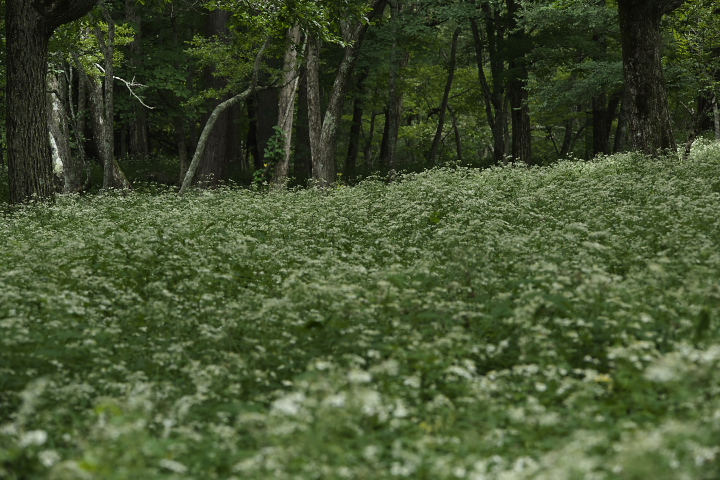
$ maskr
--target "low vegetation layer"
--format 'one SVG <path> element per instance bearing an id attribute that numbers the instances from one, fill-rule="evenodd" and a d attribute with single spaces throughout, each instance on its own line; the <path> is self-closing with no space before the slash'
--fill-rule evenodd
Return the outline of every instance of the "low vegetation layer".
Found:
<path id="1" fill-rule="evenodd" d="M 356 187 L 267 193 L 227 189 L 179 197 L 172 193 L 65 197 L 52 206 L 33 206 L 5 215 L 0 225 L 0 479 L 384 479 L 708 479 L 720 476 L 720 340 L 720 146 L 699 146 L 688 160 L 651 160 L 635 155 L 619 155 L 591 162 L 562 162 L 550 168 L 438 169 L 389 183 L 370 179 Z"/>

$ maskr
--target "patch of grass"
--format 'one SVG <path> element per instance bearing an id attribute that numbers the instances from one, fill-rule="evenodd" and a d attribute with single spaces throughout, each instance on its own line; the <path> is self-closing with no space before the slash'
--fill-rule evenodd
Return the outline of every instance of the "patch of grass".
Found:
<path id="1" fill-rule="evenodd" d="M 20 208 L 0 222 L 0 479 L 28 478 L 151 479 L 309 479 L 313 478 L 514 479 L 716 478 L 718 474 L 720 319 L 720 147 L 703 143 L 688 160 L 650 160 L 634 155 L 618 155 L 591 162 L 563 162 L 548 168 L 441 169 L 405 176 L 391 184 L 370 180 L 351 188 L 264 193 L 226 188 L 179 197 L 171 190 L 62 197 L 54 204 Z"/>

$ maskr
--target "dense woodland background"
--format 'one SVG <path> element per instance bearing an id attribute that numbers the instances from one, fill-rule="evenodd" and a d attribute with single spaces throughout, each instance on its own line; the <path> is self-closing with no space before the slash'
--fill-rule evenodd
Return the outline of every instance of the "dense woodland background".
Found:
<path id="1" fill-rule="evenodd" d="M 378 172 L 413 171 L 448 163 L 485 167 L 516 159 L 532 165 L 546 165 L 567 157 L 585 159 L 630 149 L 623 97 L 624 83 L 617 1 L 600 0 L 496 0 L 482 1 L 414 0 L 310 2 L 151 0 L 103 0 L 86 16 L 58 28 L 51 39 L 47 80 L 48 120 L 58 189 L 70 193 L 101 187 L 127 187 L 134 181 L 153 181 L 181 185 L 197 152 L 195 184 L 212 185 L 222 182 L 305 185 L 309 179 L 346 182 Z M 663 63 L 673 129 L 681 148 L 701 135 L 720 137 L 718 102 L 720 23 L 717 1 L 691 0 L 662 19 Z M 197 149 L 213 109 L 229 98 L 233 105 L 216 115 L 203 152 Z M 313 134 L 330 162 L 313 164 L 311 150 Z M 5 58 L 0 65 L 0 82 L 5 82 Z M 4 118 L 2 146 L 6 144 Z"/>

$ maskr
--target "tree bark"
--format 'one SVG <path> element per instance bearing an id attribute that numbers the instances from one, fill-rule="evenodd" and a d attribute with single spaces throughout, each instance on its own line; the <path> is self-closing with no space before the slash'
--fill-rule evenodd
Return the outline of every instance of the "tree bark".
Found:
<path id="1" fill-rule="evenodd" d="M 278 104 L 278 116 L 277 125 L 283 133 L 283 145 L 284 155 L 274 167 L 272 183 L 275 187 L 281 187 L 287 182 L 292 148 L 292 142 L 295 106 L 299 82 L 298 50 L 301 37 L 301 31 L 299 26 L 294 26 L 287 31 L 287 45 L 285 53 L 283 69 L 284 73 L 283 86 L 280 90 Z"/>
<path id="2" fill-rule="evenodd" d="M 380 162 L 390 170 L 397 168 L 398 161 L 397 154 L 397 144 L 399 135 L 400 123 L 402 112 L 403 96 L 398 87 L 400 71 L 407 65 L 410 57 L 404 53 L 399 51 L 398 40 L 398 25 L 401 20 L 400 16 L 401 12 L 401 6 L 398 0 L 390 0 L 392 40 L 390 59 L 390 76 L 388 88 L 389 95 L 386 112 L 386 135 L 384 136 L 382 145 L 385 147 L 381 155 Z"/>
<path id="3" fill-rule="evenodd" d="M 34 198 L 41 199 L 53 198 L 55 189 L 52 170 L 52 163 L 47 116 L 46 75 L 49 38 L 58 26 L 84 16 L 98 0 L 13 0 L 6 3 L 6 129 L 10 195 L 10 203 L 20 203 Z"/>
<path id="4" fill-rule="evenodd" d="M 626 110 L 630 139 L 631 149 L 653 156 L 665 150 L 675 151 L 677 146 L 671 124 L 662 66 L 662 54 L 661 22 L 662 16 L 669 13 L 683 4 L 685 0 L 618 0 L 618 4 L 625 83 L 624 106 Z"/>
<path id="5" fill-rule="evenodd" d="M 255 60 L 251 82 L 249 87 L 244 91 L 222 102 L 216 106 L 209 116 L 206 122 L 198 141 L 196 149 L 181 186 L 179 194 L 184 194 L 191 186 L 197 171 L 200 166 L 215 126 L 222 114 L 239 103 L 245 101 L 258 90 L 257 84 L 260 67 L 264 53 L 270 42 L 270 37 L 260 49 Z"/>
<path id="6" fill-rule="evenodd" d="M 237 126 L 234 120 L 239 114 L 239 109 L 222 109 L 222 115 L 215 120 L 215 127 L 210 133 L 211 137 L 204 149 L 204 156 L 197 172 L 197 181 L 206 186 L 211 186 L 227 179 L 230 165 L 239 157 L 240 140 Z M 229 30 L 228 23 L 231 16 L 229 12 L 217 9 L 211 12 L 207 19 L 206 27 L 208 35 L 216 35 L 221 37 L 228 34 Z M 212 88 L 220 89 L 226 86 L 226 80 L 213 75 L 213 69 L 207 68 L 204 73 L 205 85 Z M 208 102 L 207 108 L 210 112 L 219 104 L 229 99 L 232 95 L 227 95 L 219 100 Z M 209 117 L 205 116 L 202 123 L 207 123 Z"/>
<path id="7" fill-rule="evenodd" d="M 357 172 L 357 165 L 360 149 L 360 138 L 363 126 L 365 83 L 369 75 L 369 68 L 364 68 L 357 77 L 356 82 L 356 93 L 353 102 L 353 117 L 349 136 L 348 151 L 345 164 L 345 174 L 348 179 L 355 177 Z"/>
<path id="8" fill-rule="evenodd" d="M 484 16 L 484 33 L 487 38 L 483 39 L 479 25 L 475 19 L 471 19 L 471 24 L 476 55 L 479 80 L 483 93 L 486 114 L 493 137 L 493 156 L 496 164 L 501 164 L 506 162 L 509 131 L 508 126 L 508 119 L 505 105 L 506 101 L 505 86 L 505 66 L 501 45 L 504 41 L 505 28 L 498 11 L 492 10 L 488 2 L 482 5 Z M 485 71 L 485 51 L 488 53 L 492 80 L 492 85 L 488 81 Z"/>
<path id="9" fill-rule="evenodd" d="M 527 48 L 528 38 L 525 32 L 517 23 L 520 6 L 517 0 L 506 0 L 510 26 L 509 40 L 512 44 L 512 54 L 509 60 L 508 85 L 508 93 L 511 110 L 512 136 L 512 156 L 515 161 L 523 162 L 529 165 L 533 165 L 531 135 L 531 125 L 529 112 L 527 83 L 529 75 L 525 58 L 525 52 Z"/>
<path id="10" fill-rule="evenodd" d="M 344 57 L 338 69 L 329 98 L 328 104 L 319 129 L 317 125 L 320 105 L 319 98 L 319 58 L 320 42 L 316 40 L 308 46 L 308 102 L 313 105 L 310 114 L 311 145 L 313 168 L 313 178 L 321 188 L 331 184 L 336 180 L 335 163 L 335 155 L 337 147 L 337 141 L 344 102 L 349 82 L 369 25 L 368 21 L 361 19 L 356 24 L 347 26 L 343 36 L 347 45 L 345 49 Z M 373 0 L 367 19 L 371 21 L 381 15 L 384 10 L 386 0 Z M 313 65 L 311 69 L 310 63 L 312 58 Z M 314 52 L 310 55 L 311 46 Z"/>
<path id="11" fill-rule="evenodd" d="M 429 166 L 435 166 L 440 147 L 450 96 L 456 68 L 456 62 L 458 41 L 461 29 L 457 27 L 453 34 L 450 57 L 448 67 L 448 75 L 444 91 L 442 102 L 440 106 L 438 115 L 439 117 L 436 131 L 427 160 Z"/>
<path id="12" fill-rule="evenodd" d="M 99 26 L 95 26 L 95 35 L 104 58 L 103 79 L 96 78 L 85 71 L 77 52 L 73 53 L 76 66 L 88 88 L 94 131 L 94 139 L 103 167 L 103 188 L 129 189 L 131 185 L 120 168 L 115 157 L 114 146 L 114 69 L 113 63 L 115 48 L 115 24 L 105 4 L 101 3 L 103 16 L 107 24 L 107 40 Z"/>
<path id="13" fill-rule="evenodd" d="M 62 181 L 62 193 L 81 192 L 85 184 L 85 174 L 84 157 L 81 153 L 73 157 L 70 145 L 70 131 L 69 126 L 70 122 L 65 105 L 69 105 L 68 88 L 65 73 L 54 74 L 50 73 L 47 81 L 49 101 L 49 124 L 51 139 L 51 146 L 54 142 L 53 152 L 57 151 L 57 158 L 61 165 L 61 172 L 54 168 L 55 172 L 60 174 Z"/>
<path id="14" fill-rule="evenodd" d="M 134 156 L 143 157 L 147 157 L 149 153 L 149 144 L 147 114 L 145 107 L 137 102 L 132 102 L 132 119 L 128 126 L 129 128 L 129 154 Z M 143 67 L 142 36 L 142 17 L 138 11 L 137 6 L 137 0 L 125 0 L 125 10 L 126 20 L 131 23 L 135 30 L 135 34 L 132 41 L 129 46 L 130 54 L 129 59 L 129 64 L 133 71 L 141 71 Z"/>

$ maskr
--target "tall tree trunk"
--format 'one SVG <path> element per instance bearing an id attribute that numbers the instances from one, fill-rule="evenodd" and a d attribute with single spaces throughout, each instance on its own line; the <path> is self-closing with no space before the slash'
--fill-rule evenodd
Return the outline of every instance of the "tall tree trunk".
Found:
<path id="1" fill-rule="evenodd" d="M 348 179 L 355 177 L 357 172 L 357 165 L 360 149 L 360 136 L 362 132 L 364 112 L 364 104 L 365 84 L 370 72 L 369 68 L 364 68 L 357 77 L 356 82 L 356 93 L 353 102 L 353 117 L 349 136 L 348 151 L 345 164 L 345 174 Z"/>
<path id="2" fill-rule="evenodd" d="M 461 164 L 464 160 L 463 156 L 462 137 L 460 130 L 456 113 L 454 109 L 448 104 L 448 109 L 451 115 L 452 126 L 454 133 L 456 148 L 456 158 Z"/>
<path id="3" fill-rule="evenodd" d="M 401 6 L 398 0 L 390 0 L 392 40 L 390 59 L 390 76 L 388 88 L 389 95 L 386 112 L 386 134 L 383 138 L 383 144 L 384 148 L 381 154 L 380 162 L 385 165 L 388 169 L 393 170 L 397 167 L 397 147 L 402 111 L 403 96 L 398 89 L 398 84 L 400 71 L 404 68 L 409 60 L 409 56 L 399 51 L 398 40 L 398 25 L 401 20 L 400 16 L 401 12 Z"/>
<path id="4" fill-rule="evenodd" d="M 512 155 L 514 160 L 523 162 L 529 165 L 533 164 L 531 136 L 531 126 L 529 110 L 527 85 L 528 79 L 528 71 L 525 56 L 528 46 L 529 39 L 523 28 L 518 26 L 517 18 L 520 10 L 520 6 L 518 0 L 506 0 L 511 32 L 509 36 L 509 41 L 512 45 L 512 55 L 509 61 L 508 89 L 511 111 L 512 135 Z"/>
<path id="5" fill-rule="evenodd" d="M 326 183 L 331 183 L 335 176 L 334 167 L 334 158 L 332 162 L 326 162 L 321 156 L 322 116 L 320 93 L 320 40 L 313 36 L 308 40 L 307 67 L 307 95 L 308 117 L 309 133 L 312 168 L 312 179 L 322 183 L 325 178 L 333 178 Z M 329 172 L 326 172 L 327 169 L 333 169 Z"/>
<path id="6" fill-rule="evenodd" d="M 129 131 L 129 147 L 128 154 L 136 156 L 147 157 L 149 153 L 149 146 L 147 113 L 145 107 L 137 102 L 133 102 L 132 107 L 132 121 L 128 123 Z M 138 11 L 137 4 L 137 0 L 125 0 L 125 10 L 126 20 L 132 25 L 135 30 L 135 34 L 132 41 L 129 46 L 130 51 L 129 64 L 133 71 L 141 71 L 143 68 L 142 35 L 142 17 Z"/>
<path id="7" fill-rule="evenodd" d="M 94 131 L 94 139 L 103 167 L 103 188 L 111 188 L 126 189 L 132 187 L 120 168 L 115 157 L 114 150 L 114 72 L 113 62 L 115 47 L 115 24 L 106 5 L 102 1 L 101 8 L 107 27 L 107 40 L 99 26 L 95 26 L 95 34 L 104 58 L 104 72 L 103 81 L 90 76 L 85 71 L 77 53 L 73 53 L 76 66 L 88 87 Z"/>
<path id="8" fill-rule="evenodd" d="M 448 75 L 441 105 L 439 109 L 439 114 L 438 125 L 436 131 L 427 160 L 429 166 L 435 166 L 438 154 L 440 147 L 448 107 L 449 99 L 455 74 L 456 66 L 457 48 L 459 36 L 461 31 L 460 27 L 456 27 L 452 39 L 451 50 L 448 67 Z"/>
<path id="9" fill-rule="evenodd" d="M 55 192 L 47 117 L 46 75 L 49 38 L 58 26 L 84 16 L 98 0 L 45 0 L 27 1 L 15 0 L 6 2 L 6 129 L 10 198 L 11 203 L 20 203 L 34 198 L 41 199 L 51 198 Z"/>
<path id="10" fill-rule="evenodd" d="M 367 134 L 365 136 L 365 144 L 363 149 L 364 167 L 365 171 L 367 172 L 371 171 L 374 166 L 373 154 L 373 147 L 374 137 L 376 128 L 376 120 L 379 113 L 372 111 L 370 123 Z"/>
<path id="11" fill-rule="evenodd" d="M 273 173 L 272 184 L 277 187 L 284 185 L 288 178 L 292 147 L 292 142 L 295 107 L 299 81 L 298 47 L 300 48 L 301 31 L 299 26 L 294 26 L 287 31 L 287 46 L 285 51 L 283 68 L 284 74 L 283 85 L 279 94 L 277 127 L 283 132 L 283 156 L 275 166 Z"/>
<path id="12" fill-rule="evenodd" d="M 54 144 L 57 157 L 61 164 L 62 189 L 63 193 L 79 192 L 83 189 L 85 173 L 82 155 L 73 156 L 71 152 L 69 121 L 66 105 L 69 105 L 67 80 L 64 73 L 55 74 L 49 73 L 48 78 L 49 114 L 49 123 L 51 139 L 51 145 Z"/>
<path id="13" fill-rule="evenodd" d="M 493 137 L 493 154 L 496 165 L 505 163 L 508 153 L 507 149 L 509 133 L 506 108 L 505 81 L 505 61 L 501 45 L 504 41 L 505 31 L 504 24 L 497 9 L 486 2 L 482 6 L 484 17 L 484 39 L 478 23 L 475 19 L 471 20 L 479 80 L 482 89 L 486 115 Z M 485 72 L 485 51 L 488 53 L 491 71 L 492 85 L 488 81 Z"/>
<path id="14" fill-rule="evenodd" d="M 182 183 L 179 194 L 185 193 L 191 186 L 205 155 L 205 151 L 212 138 L 213 132 L 218 121 L 226 111 L 245 101 L 258 90 L 257 82 L 260 68 L 264 54 L 270 42 L 269 37 L 260 49 L 255 59 L 252 77 L 249 87 L 241 93 L 231 97 L 217 105 L 210 114 L 204 126 L 196 147 L 194 154 Z"/>
<path id="15" fill-rule="evenodd" d="M 661 18 L 683 4 L 685 0 L 618 0 L 618 4 L 625 84 L 624 104 L 626 111 L 630 136 L 631 149 L 651 155 L 655 155 L 664 150 L 676 151 L 677 146 L 671 124 L 663 72 L 661 52 L 662 47 L 661 28 Z"/>
<path id="16" fill-rule="evenodd" d="M 307 67 L 301 67 L 300 81 L 298 88 L 298 102 L 295 138 L 295 146 L 293 164 L 293 175 L 300 184 L 303 184 L 312 177 L 312 166 L 310 141 L 308 89 L 307 76 Z"/>
<path id="17" fill-rule="evenodd" d="M 230 166 L 239 156 L 239 150 L 241 143 L 237 126 L 235 120 L 240 114 L 240 107 L 234 102 L 232 108 L 223 109 L 221 115 L 216 120 L 213 128 L 209 133 L 210 137 L 207 142 L 195 179 L 204 186 L 212 186 L 227 180 Z M 228 25 L 231 15 L 228 11 L 216 9 L 207 16 L 206 30 L 208 35 L 216 35 L 222 38 L 230 33 Z M 207 87 L 220 89 L 226 86 L 226 80 L 215 76 L 212 68 L 206 68 L 204 72 L 204 82 Z M 215 107 L 231 98 L 231 95 L 226 95 L 221 99 L 208 102 L 206 107 L 208 112 L 212 112 Z M 207 123 L 209 119 L 209 113 L 202 118 L 202 123 Z"/>
<path id="18" fill-rule="evenodd" d="M 347 44 L 342 61 L 338 69 L 329 98 L 328 104 L 322 119 L 320 129 L 317 125 L 320 105 L 319 98 L 319 64 L 320 42 L 316 40 L 308 46 L 308 101 L 310 112 L 311 143 L 313 167 L 313 179 L 321 186 L 327 186 L 335 181 L 335 155 L 337 147 L 337 142 L 343 107 L 348 85 L 369 25 L 367 20 L 372 21 L 381 15 L 385 7 L 385 0 L 373 0 L 366 20 L 364 18 L 352 25 L 344 25 L 343 39 Z M 311 46 L 314 53 L 310 54 Z"/>

